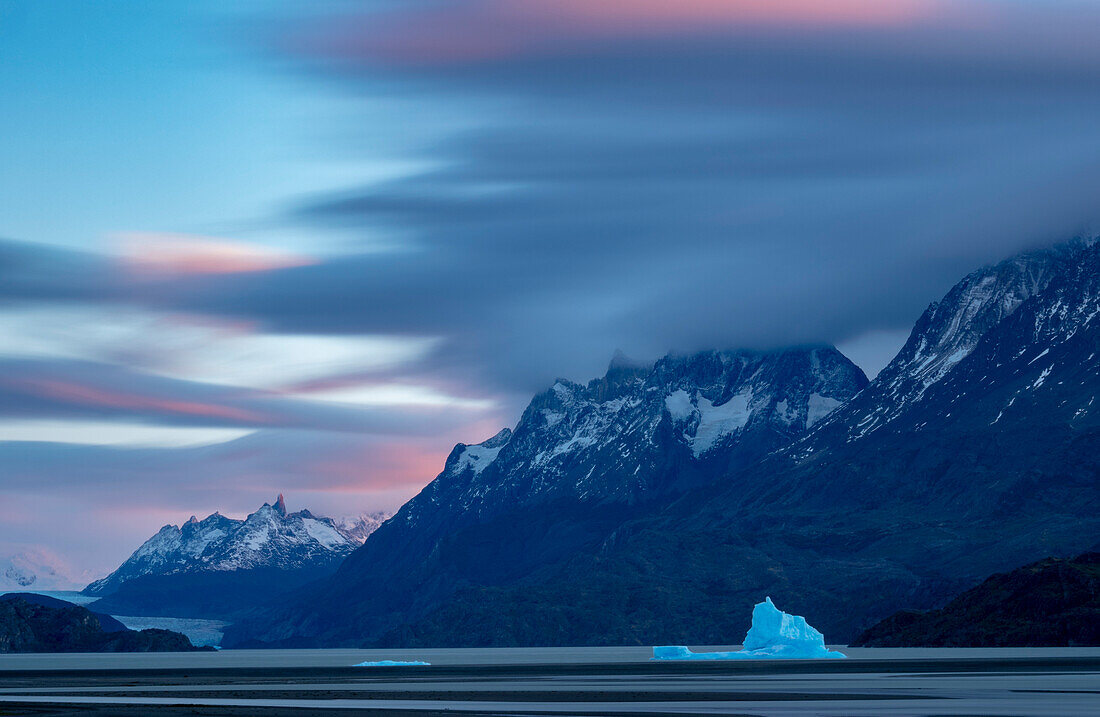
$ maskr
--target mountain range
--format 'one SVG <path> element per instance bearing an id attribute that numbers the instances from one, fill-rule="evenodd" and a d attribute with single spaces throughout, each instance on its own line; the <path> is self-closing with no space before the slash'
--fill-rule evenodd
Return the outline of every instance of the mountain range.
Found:
<path id="1" fill-rule="evenodd" d="M 770 594 L 841 643 L 897 609 L 934 607 L 989 575 L 1045 557 L 1075 554 L 1095 545 L 1100 525 L 1100 405 L 1093 405 L 1100 388 L 1100 244 L 1078 241 L 1017 257 L 969 275 L 921 315 L 899 355 L 871 382 L 834 347 L 808 347 L 769 352 L 709 352 L 638 365 L 617 356 L 604 377 L 582 385 L 560 380 L 532 400 L 516 427 L 477 445 L 456 445 L 440 475 L 344 561 L 335 574 L 283 604 L 253 611 L 227 632 L 225 645 L 433 645 L 720 644 L 745 631 L 744 607 Z"/>
<path id="2" fill-rule="evenodd" d="M 303 510 L 289 513 L 281 493 L 273 504 L 266 504 L 242 520 L 229 518 L 217 512 L 201 520 L 193 516 L 181 526 L 166 525 L 142 545 L 113 573 L 88 585 L 82 593 L 101 598 L 94 603 L 98 611 L 130 615 L 164 615 L 182 617 L 229 617 L 240 609 L 254 605 L 333 572 L 341 560 L 361 544 L 389 515 L 378 513 L 338 521 Z"/>

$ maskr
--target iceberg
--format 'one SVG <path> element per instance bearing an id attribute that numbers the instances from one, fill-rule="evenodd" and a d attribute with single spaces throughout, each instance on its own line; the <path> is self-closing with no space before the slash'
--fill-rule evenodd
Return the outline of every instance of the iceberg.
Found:
<path id="1" fill-rule="evenodd" d="M 826 649 L 823 634 L 808 624 L 803 617 L 785 613 L 776 608 L 768 596 L 765 601 L 754 606 L 752 617 L 752 625 L 745 637 L 741 651 L 728 652 L 696 653 L 684 646 L 659 646 L 653 648 L 653 660 L 719 660 L 742 659 L 815 659 L 846 658 L 843 653 Z"/>
<path id="2" fill-rule="evenodd" d="M 404 661 L 383 660 L 379 661 L 368 661 L 355 664 L 354 667 L 383 667 L 406 666 L 430 666 L 430 662 L 416 661 Z"/>

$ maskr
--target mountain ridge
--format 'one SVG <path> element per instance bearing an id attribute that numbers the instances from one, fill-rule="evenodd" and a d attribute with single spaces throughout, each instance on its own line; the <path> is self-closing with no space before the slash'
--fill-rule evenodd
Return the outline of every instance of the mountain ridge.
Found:
<path id="1" fill-rule="evenodd" d="M 631 515 L 716 478 L 731 465 L 751 461 L 789 440 L 831 408 L 851 398 L 868 383 L 864 373 L 833 347 L 808 347 L 771 352 L 719 351 L 667 356 L 651 365 L 636 364 L 617 354 L 603 377 L 581 384 L 561 379 L 533 398 L 516 425 L 477 445 L 457 444 L 440 474 L 341 566 L 336 575 L 361 575 L 310 603 L 332 606 L 321 620 L 340 621 L 340 596 L 355 603 L 361 629 L 381 634 L 393 613 L 429 611 L 462 583 L 491 584 L 517 579 L 606 538 Z M 383 586 L 369 576 L 391 575 Z"/>

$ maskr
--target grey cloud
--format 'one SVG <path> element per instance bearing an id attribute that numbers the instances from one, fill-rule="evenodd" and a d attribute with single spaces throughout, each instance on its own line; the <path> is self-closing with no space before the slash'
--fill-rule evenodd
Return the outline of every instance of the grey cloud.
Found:
<path id="1" fill-rule="evenodd" d="M 442 336 L 445 343 L 429 361 L 408 370 L 518 398 L 561 375 L 582 379 L 597 373 L 616 346 L 647 359 L 669 350 L 849 341 L 869 331 L 901 331 L 964 273 L 1016 251 L 1070 237 L 1098 217 L 1100 202 L 1100 50 L 1082 40 L 1097 13 L 1061 4 L 1040 23 L 1022 10 L 991 5 L 1003 18 L 978 32 L 945 24 L 886 30 L 752 33 L 719 27 L 673 36 L 550 43 L 534 54 L 399 64 L 371 54 L 370 25 L 365 26 L 362 51 L 329 63 L 326 57 L 281 56 L 282 60 L 353 95 L 392 94 L 405 99 L 388 119 L 377 108 L 345 133 L 367 147 L 379 137 L 400 138 L 410 103 L 425 114 L 462 116 L 453 132 L 415 135 L 384 152 L 434 161 L 433 168 L 404 179 L 299 201 L 283 220 L 367 238 L 385 232 L 403 239 L 396 249 L 331 256 L 318 265 L 246 275 L 195 277 L 125 289 L 122 300 L 255 319 L 267 330 Z M 101 295 L 118 300 L 120 290 L 100 287 Z"/>
<path id="2" fill-rule="evenodd" d="M 268 428 L 289 428 L 382 435 L 432 435 L 454 424 L 455 416 L 445 410 L 390 406 L 379 408 L 309 400 L 264 391 L 180 380 L 138 372 L 122 366 L 87 361 L 36 359 L 0 359 L 0 418 L 135 420 L 182 426 Z"/>

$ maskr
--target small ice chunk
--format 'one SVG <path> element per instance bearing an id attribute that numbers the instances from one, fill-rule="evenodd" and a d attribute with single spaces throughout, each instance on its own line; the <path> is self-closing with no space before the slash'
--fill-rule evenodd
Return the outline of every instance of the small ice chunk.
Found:
<path id="1" fill-rule="evenodd" d="M 405 666 L 430 666 L 430 662 L 416 661 L 404 661 L 383 660 L 379 661 L 367 661 L 355 664 L 354 667 L 382 667 Z"/>
<path id="2" fill-rule="evenodd" d="M 752 625 L 746 636 L 741 650 L 733 652 L 695 653 L 685 646 L 659 646 L 653 648 L 653 660 L 717 660 L 740 659 L 822 659 L 847 657 L 843 653 L 829 650 L 825 647 L 823 634 L 807 624 L 805 618 L 785 613 L 777 609 L 768 596 L 764 602 L 755 605 L 752 616 Z"/>

